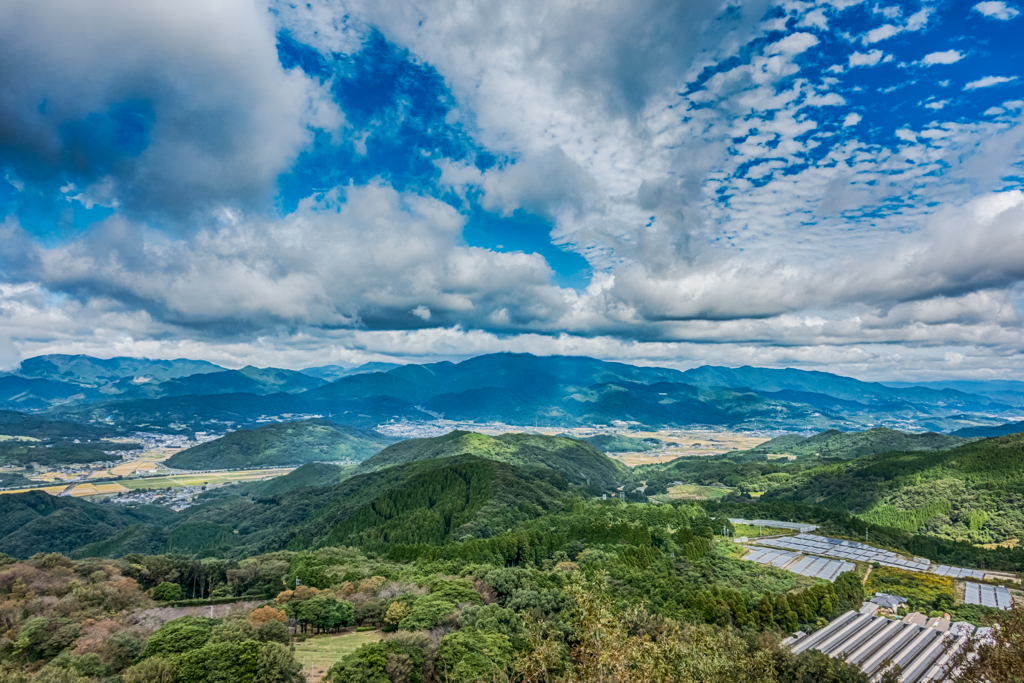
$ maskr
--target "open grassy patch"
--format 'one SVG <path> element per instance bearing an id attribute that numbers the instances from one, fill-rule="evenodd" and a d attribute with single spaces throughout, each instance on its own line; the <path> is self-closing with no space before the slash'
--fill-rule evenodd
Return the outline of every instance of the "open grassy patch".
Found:
<path id="1" fill-rule="evenodd" d="M 735 488 L 722 486 L 703 486 L 692 484 L 669 487 L 669 497 L 676 499 L 703 500 L 716 500 L 724 497 L 734 492 Z"/>
<path id="2" fill-rule="evenodd" d="M 342 657 L 354 651 L 363 644 L 376 642 L 382 639 L 383 633 L 379 631 L 367 631 L 359 633 L 348 633 L 337 635 L 326 634 L 312 637 L 304 641 L 295 643 L 295 658 L 298 663 L 304 665 L 304 672 L 308 681 L 320 681 L 332 665 Z"/>

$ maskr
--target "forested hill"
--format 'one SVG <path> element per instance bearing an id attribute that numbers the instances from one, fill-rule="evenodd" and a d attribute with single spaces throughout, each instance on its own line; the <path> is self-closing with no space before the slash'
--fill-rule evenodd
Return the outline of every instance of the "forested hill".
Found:
<path id="1" fill-rule="evenodd" d="M 466 455 L 425 462 L 414 462 L 356 476 L 336 484 L 300 488 L 264 498 L 237 497 L 217 500 L 188 509 L 167 526 L 136 526 L 106 540 L 78 550 L 78 556 L 118 556 L 131 552 L 162 552 L 169 548 L 186 553 L 215 553 L 243 557 L 251 553 L 347 545 L 384 553 L 400 547 L 427 544 L 441 545 L 462 538 L 488 538 L 552 509 L 571 505 L 566 482 L 562 478 L 538 476 L 501 462 Z"/>
<path id="2" fill-rule="evenodd" d="M 771 454 L 787 454 L 805 457 L 838 458 L 846 459 L 857 458 L 872 454 L 896 451 L 933 451 L 946 450 L 967 443 L 967 438 L 931 432 L 920 434 L 907 433 L 886 428 L 875 428 L 860 432 L 844 432 L 829 430 L 810 437 L 803 437 L 793 434 L 780 436 L 742 453 L 746 455 Z"/>
<path id="3" fill-rule="evenodd" d="M 190 470 L 251 468 L 296 465 L 314 462 L 363 461 L 396 440 L 374 432 L 337 424 L 328 420 L 314 419 L 295 422 L 269 424 L 252 430 L 241 429 L 215 440 L 181 451 L 166 461 L 168 467 Z"/>
<path id="4" fill-rule="evenodd" d="M 103 541 L 135 525 L 158 527 L 171 522 L 175 515 L 165 508 L 153 506 L 126 507 L 122 506 L 102 505 L 71 497 L 56 497 L 42 491 L 32 491 L 24 493 L 0 495 L 0 552 L 17 557 L 27 557 L 42 552 L 59 552 L 67 554 L 86 544 Z"/>
<path id="5" fill-rule="evenodd" d="M 448 457 L 454 455 L 469 454 L 526 468 L 547 468 L 558 471 L 570 482 L 580 485 L 591 485 L 607 489 L 616 486 L 630 476 L 628 469 L 617 461 L 611 459 L 587 443 L 566 437 L 525 434 L 505 434 L 495 437 L 464 431 L 456 431 L 436 438 L 406 440 L 390 446 L 361 464 L 358 471 L 365 472 L 420 460 Z"/>
<path id="6" fill-rule="evenodd" d="M 839 464 L 816 467 L 785 478 L 775 475 L 778 484 L 764 494 L 763 501 L 782 500 L 821 505 L 860 514 L 873 523 L 916 531 L 921 528 L 943 538 L 968 538 L 975 542 L 997 542 L 1024 537 L 1024 433 L 972 442 L 941 452 L 882 453 Z"/>

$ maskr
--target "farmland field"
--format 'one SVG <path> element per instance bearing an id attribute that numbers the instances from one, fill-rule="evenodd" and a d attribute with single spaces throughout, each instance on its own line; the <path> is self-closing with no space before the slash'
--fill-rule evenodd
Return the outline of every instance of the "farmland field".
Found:
<path id="1" fill-rule="evenodd" d="M 251 481 L 288 474 L 295 468 L 275 468 L 273 469 L 251 470 L 228 472 L 192 473 L 122 480 L 118 482 L 129 489 L 149 489 L 175 487 L 211 485 L 217 485 L 241 481 Z"/>
<path id="2" fill-rule="evenodd" d="M 716 500 L 736 491 L 732 487 L 704 486 L 689 484 L 684 485 L 674 486 L 668 489 L 670 498 L 678 499 L 701 500 Z"/>

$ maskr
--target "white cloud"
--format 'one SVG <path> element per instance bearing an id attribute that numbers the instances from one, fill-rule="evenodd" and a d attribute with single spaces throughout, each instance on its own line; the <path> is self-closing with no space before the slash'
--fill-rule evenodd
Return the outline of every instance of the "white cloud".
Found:
<path id="1" fill-rule="evenodd" d="M 926 7 L 913 14 L 908 18 L 905 26 L 905 30 L 915 32 L 924 28 L 927 24 L 931 14 L 932 10 Z"/>
<path id="2" fill-rule="evenodd" d="M 953 64 L 963 59 L 964 54 L 957 50 L 948 50 L 948 51 L 929 53 L 922 60 L 922 64 L 927 66 L 936 65 L 944 65 Z"/>
<path id="3" fill-rule="evenodd" d="M 988 76 L 977 80 L 969 82 L 964 86 L 964 90 L 971 90 L 990 87 L 1014 81 L 1019 78 L 1016 76 L 1009 77 L 997 76 Z"/>
<path id="4" fill-rule="evenodd" d="M 926 108 L 936 110 L 941 110 L 949 104 L 949 100 L 939 100 L 937 101 L 932 101 L 928 102 L 923 105 Z"/>
<path id="5" fill-rule="evenodd" d="M 824 11 L 819 8 L 806 13 L 796 25 L 803 27 L 811 27 L 824 31 L 828 31 L 828 19 Z"/>
<path id="6" fill-rule="evenodd" d="M 858 113 L 854 112 L 850 112 L 845 118 L 843 122 L 843 127 L 851 127 L 856 125 L 862 120 L 862 116 Z"/>
<path id="7" fill-rule="evenodd" d="M 853 53 L 849 56 L 849 64 L 850 68 L 863 66 L 872 67 L 880 63 L 885 55 L 883 51 L 876 49 L 866 53 L 861 53 L 857 52 Z"/>
<path id="8" fill-rule="evenodd" d="M 324 89 L 299 71 L 286 71 L 277 60 L 275 29 L 267 13 L 249 0 L 228 0 L 216 3 L 192 0 L 170 3 L 141 3 L 130 0 L 84 3 L 71 0 L 15 0 L 0 4 L 0 63 L 19 66 L 0 70 L 0 145 L 22 150 L 11 162 L 20 175 L 49 179 L 57 187 L 69 173 L 80 178 L 81 201 L 101 205 L 119 204 L 127 211 L 161 213 L 164 219 L 222 202 L 259 203 L 268 200 L 278 175 L 289 166 L 311 137 L 308 125 L 336 129 L 344 120 Z M 140 148 L 126 151 L 96 135 L 86 144 L 76 136 L 87 117 L 97 117 L 111 127 L 129 117 Z M 103 117 L 126 106 L 125 117 L 108 121 Z"/>
<path id="9" fill-rule="evenodd" d="M 784 54 L 789 55 L 799 54 L 816 45 L 820 42 L 818 38 L 812 34 L 804 32 L 798 32 L 789 35 L 782 39 L 768 46 L 765 51 L 766 55 Z"/>
<path id="10" fill-rule="evenodd" d="M 863 38 L 863 44 L 869 45 L 892 37 L 900 33 L 902 29 L 891 24 L 887 24 L 868 31 Z"/>
<path id="11" fill-rule="evenodd" d="M 988 17 L 1004 21 L 1012 19 L 1020 14 L 1019 10 L 1000 0 L 987 0 L 972 6 L 974 10 Z"/>

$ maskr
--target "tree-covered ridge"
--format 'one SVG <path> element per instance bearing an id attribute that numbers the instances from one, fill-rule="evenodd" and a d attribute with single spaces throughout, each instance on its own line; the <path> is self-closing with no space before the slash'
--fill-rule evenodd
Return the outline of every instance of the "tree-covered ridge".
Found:
<path id="1" fill-rule="evenodd" d="M 25 493 L 0 495 L 0 551 L 16 557 L 27 557 L 39 552 L 60 552 L 68 554 L 86 544 L 107 540 L 133 525 L 166 525 L 174 519 L 173 513 L 166 509 L 152 506 L 125 508 L 98 504 L 70 497 L 55 497 L 41 491 L 30 491 Z"/>
<path id="2" fill-rule="evenodd" d="M 255 429 L 239 429 L 220 438 L 179 452 L 166 461 L 167 467 L 191 470 L 252 468 L 297 465 L 313 462 L 356 462 L 364 460 L 395 441 L 378 433 L 319 419 L 268 424 Z"/>
<path id="3" fill-rule="evenodd" d="M 455 431 L 443 436 L 424 439 L 411 439 L 391 445 L 359 466 L 359 471 L 370 471 L 404 463 L 463 454 L 469 454 L 527 468 L 546 468 L 560 472 L 570 483 L 596 487 L 600 490 L 616 486 L 629 477 L 629 472 L 622 464 L 609 458 L 589 444 L 566 437 L 531 434 L 504 434 L 494 437 L 467 431 Z"/>
<path id="4" fill-rule="evenodd" d="M 60 420 L 47 419 L 14 411 L 0 411 L 0 438 L 0 462 L 0 466 L 36 464 L 51 466 L 61 466 L 69 464 L 121 460 L 121 452 L 142 449 L 144 445 L 133 442 L 107 440 L 119 434 L 117 430 L 106 425 L 84 424 Z"/>
<path id="5" fill-rule="evenodd" d="M 664 465 L 638 467 L 634 474 L 659 490 L 675 482 L 736 487 L 738 497 L 762 494 L 761 501 L 788 501 L 831 508 L 856 514 L 873 523 L 906 531 L 927 533 L 939 538 L 969 540 L 976 543 L 989 543 L 1024 537 L 1024 435 L 1016 434 L 968 443 L 950 450 L 878 453 L 853 460 L 825 459 L 759 462 L 745 461 L 747 455 L 736 458 L 702 458 L 680 459 Z"/>
<path id="6" fill-rule="evenodd" d="M 53 441 L 63 439 L 78 439 L 82 441 L 98 440 L 119 435 L 119 431 L 106 425 L 88 424 L 41 417 L 14 411 L 0 410 L 0 435 L 29 437 L 43 441 Z"/>
<path id="7" fill-rule="evenodd" d="M 865 515 L 894 526 L 906 526 L 899 513 L 934 512 L 926 521 L 920 514 L 911 523 L 940 537 L 969 539 L 980 544 L 1024 537 L 1024 435 L 1016 434 L 970 443 L 950 450 L 933 453 L 884 453 L 846 463 L 813 469 L 782 482 L 764 494 L 764 500 L 784 500 L 820 504 Z M 942 503 L 948 503 L 948 509 L 938 510 Z"/>
<path id="8" fill-rule="evenodd" d="M 881 427 L 858 432 L 844 432 L 830 430 L 808 437 L 791 434 L 780 436 L 742 453 L 746 455 L 788 454 L 804 457 L 839 458 L 844 459 L 861 457 L 867 455 L 897 451 L 934 451 L 947 450 L 968 442 L 965 438 L 931 432 L 919 434 L 903 432 Z"/>

